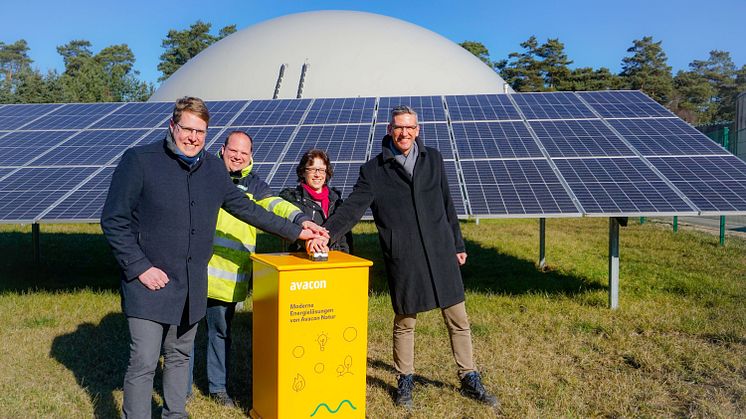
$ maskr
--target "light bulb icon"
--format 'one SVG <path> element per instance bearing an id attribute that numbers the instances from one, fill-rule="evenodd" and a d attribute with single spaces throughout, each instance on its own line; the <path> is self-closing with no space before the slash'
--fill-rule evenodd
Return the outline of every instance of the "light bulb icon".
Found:
<path id="1" fill-rule="evenodd" d="M 322 332 L 317 338 L 317 340 L 316 340 L 319 345 L 320 351 L 324 351 L 328 341 L 328 335 L 324 332 Z"/>

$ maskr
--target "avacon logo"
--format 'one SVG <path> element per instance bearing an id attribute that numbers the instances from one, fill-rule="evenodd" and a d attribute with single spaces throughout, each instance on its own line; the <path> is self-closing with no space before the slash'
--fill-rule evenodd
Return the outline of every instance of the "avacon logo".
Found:
<path id="1" fill-rule="evenodd" d="M 324 289 L 327 287 L 326 280 L 319 280 L 315 281 L 306 281 L 290 282 L 290 291 L 305 290 L 320 289 Z"/>

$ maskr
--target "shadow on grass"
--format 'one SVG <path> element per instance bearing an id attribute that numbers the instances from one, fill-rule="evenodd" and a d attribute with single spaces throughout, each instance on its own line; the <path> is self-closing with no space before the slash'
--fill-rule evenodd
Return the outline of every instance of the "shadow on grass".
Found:
<path id="1" fill-rule="evenodd" d="M 73 373 L 79 386 L 87 392 L 93 406 L 95 417 L 118 417 L 120 413 L 114 398 L 113 392 L 121 388 L 128 361 L 128 329 L 125 317 L 119 313 L 112 313 L 105 316 L 98 325 L 90 323 L 81 323 L 74 332 L 56 337 L 51 346 L 50 355 Z"/>
<path id="2" fill-rule="evenodd" d="M 252 325 L 253 313 L 249 311 L 236 311 L 232 325 L 232 339 L 230 363 L 228 373 L 228 392 L 247 417 L 253 404 L 252 379 Z M 194 386 L 204 395 L 209 395 L 209 388 L 206 367 L 206 355 L 207 343 L 206 324 L 204 320 L 200 322 L 197 335 L 195 339 L 195 351 Z"/>
<path id="3" fill-rule="evenodd" d="M 530 293 L 573 295 L 599 290 L 605 290 L 606 287 L 587 278 L 562 274 L 552 270 L 540 271 L 534 262 L 502 253 L 493 248 L 485 247 L 478 243 L 467 239 L 466 244 L 468 259 L 461 271 L 466 291 L 485 292 L 515 295 Z M 355 234 L 355 255 L 374 261 L 370 276 L 370 289 L 375 292 L 388 293 L 385 269 L 377 234 Z"/>
<path id="4" fill-rule="evenodd" d="M 73 373 L 79 386 L 86 391 L 94 408 L 94 417 L 119 417 L 120 411 L 114 397 L 114 392 L 121 389 L 127 366 L 129 353 L 128 328 L 125 316 L 119 313 L 113 313 L 105 316 L 99 324 L 83 323 L 72 333 L 56 337 L 52 343 L 50 355 Z M 252 313 L 247 311 L 236 312 L 233 324 L 232 358 L 229 373 L 229 392 L 247 416 L 252 405 L 251 341 L 252 327 Z M 205 352 L 207 344 L 204 321 L 200 323 L 196 340 L 195 356 L 194 384 L 203 395 L 209 394 L 206 372 Z M 162 371 L 158 367 L 154 381 L 154 388 L 162 397 Z M 160 416 L 161 408 L 153 399 L 151 410 L 154 417 Z"/>
<path id="5" fill-rule="evenodd" d="M 33 260 L 33 250 L 31 233 L 11 232 L 1 232 L 0 237 L 0 252 L 3 256 L 0 260 L 0 292 L 10 291 L 14 292 L 70 290 L 76 289 L 115 290 L 119 288 L 119 271 L 105 238 L 100 234 L 64 233 L 40 233 L 40 260 L 37 264 Z"/>
<path id="6" fill-rule="evenodd" d="M 37 264 L 33 263 L 31 233 L 6 232 L 0 234 L 0 253 L 5 256 L 0 264 L 0 292 L 7 291 L 23 292 L 41 290 L 70 290 L 83 288 L 116 290 L 119 286 L 119 269 L 102 234 L 58 233 L 41 233 L 41 261 Z M 572 295 L 606 288 L 602 285 L 582 277 L 565 275 L 552 270 L 541 272 L 533 262 L 502 253 L 473 241 L 466 240 L 468 260 L 462 271 L 466 291 L 499 293 L 513 295 L 529 293 L 542 293 Z M 384 293 L 388 291 L 384 266 L 377 233 L 355 234 L 355 255 L 374 261 L 370 274 L 370 287 L 372 291 Z M 283 243 L 274 236 L 259 234 L 257 247 L 262 252 L 275 252 L 283 250 Z"/>
<path id="7" fill-rule="evenodd" d="M 393 404 L 395 400 L 397 391 L 397 387 L 377 377 L 373 377 L 367 374 L 367 385 L 380 388 L 387 392 L 391 398 Z M 417 385 L 428 386 L 439 388 L 447 388 L 455 389 L 455 387 L 444 382 L 427 378 L 417 374 L 414 374 L 414 380 Z M 369 367 L 384 371 L 390 376 L 395 377 L 397 374 L 396 370 L 388 363 L 380 360 L 368 357 L 367 361 Z"/>

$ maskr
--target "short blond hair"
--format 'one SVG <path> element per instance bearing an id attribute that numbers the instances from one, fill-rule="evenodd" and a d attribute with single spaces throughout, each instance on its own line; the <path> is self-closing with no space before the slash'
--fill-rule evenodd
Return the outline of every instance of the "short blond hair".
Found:
<path id="1" fill-rule="evenodd" d="M 173 122 L 176 123 L 180 122 L 181 114 L 186 111 L 194 114 L 201 119 L 207 124 L 209 125 L 210 114 L 207 107 L 203 100 L 199 98 L 186 96 L 177 100 L 174 107 L 172 117 Z"/>

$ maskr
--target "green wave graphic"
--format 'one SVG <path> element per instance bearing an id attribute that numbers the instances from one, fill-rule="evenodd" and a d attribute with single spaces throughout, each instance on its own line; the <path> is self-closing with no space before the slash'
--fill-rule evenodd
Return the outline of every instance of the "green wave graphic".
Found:
<path id="1" fill-rule="evenodd" d="M 332 409 L 325 403 L 320 403 L 316 408 L 312 414 L 309 416 L 313 417 L 318 411 L 322 406 L 326 408 L 329 413 L 333 414 L 337 413 L 342 406 L 343 404 L 347 403 L 354 410 L 356 410 L 356 408 L 349 400 L 345 399 L 340 402 L 336 409 Z"/>

